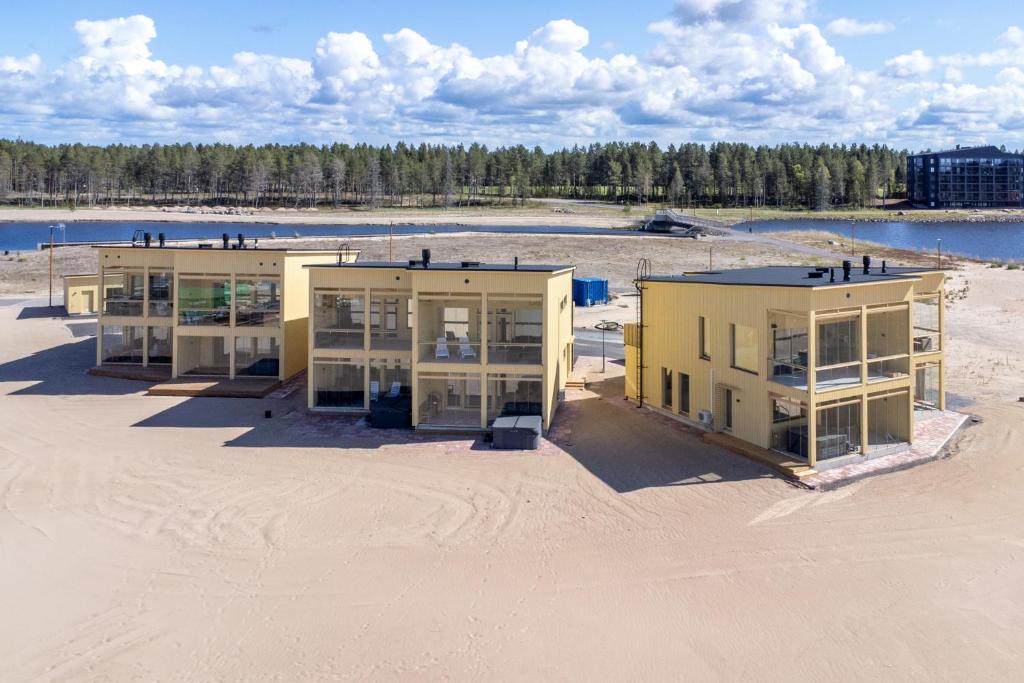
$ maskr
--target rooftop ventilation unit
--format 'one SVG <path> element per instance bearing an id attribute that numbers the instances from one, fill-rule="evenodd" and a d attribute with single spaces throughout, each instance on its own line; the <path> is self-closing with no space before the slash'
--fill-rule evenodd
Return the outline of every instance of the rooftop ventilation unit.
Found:
<path id="1" fill-rule="evenodd" d="M 818 270 L 808 272 L 808 279 L 821 279 L 824 277 L 824 273 Z"/>

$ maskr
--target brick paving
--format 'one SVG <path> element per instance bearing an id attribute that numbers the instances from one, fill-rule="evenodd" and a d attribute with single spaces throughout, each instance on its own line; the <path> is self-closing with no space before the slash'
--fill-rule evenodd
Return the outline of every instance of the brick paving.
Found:
<path id="1" fill-rule="evenodd" d="M 946 444 L 968 419 L 967 415 L 951 411 L 937 411 L 915 418 L 914 443 L 908 448 L 897 453 L 865 460 L 824 470 L 801 480 L 801 483 L 815 489 L 829 489 L 849 483 L 868 476 L 905 469 L 940 457 Z"/>

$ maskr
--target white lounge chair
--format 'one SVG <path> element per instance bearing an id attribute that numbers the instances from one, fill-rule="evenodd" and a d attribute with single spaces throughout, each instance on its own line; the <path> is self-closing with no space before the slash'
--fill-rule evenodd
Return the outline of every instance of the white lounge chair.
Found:
<path id="1" fill-rule="evenodd" d="M 370 398 L 371 402 L 378 400 L 380 386 L 378 381 L 370 381 Z"/>
<path id="2" fill-rule="evenodd" d="M 459 337 L 459 343 L 460 355 L 461 359 L 472 358 L 476 359 L 477 354 L 470 344 L 468 337 Z"/>
<path id="3" fill-rule="evenodd" d="M 436 340 L 435 359 L 449 359 L 450 357 L 447 342 L 445 337 L 438 337 Z"/>
<path id="4" fill-rule="evenodd" d="M 391 386 L 387 395 L 388 398 L 396 398 L 399 396 L 401 388 L 401 382 L 392 382 Z"/>

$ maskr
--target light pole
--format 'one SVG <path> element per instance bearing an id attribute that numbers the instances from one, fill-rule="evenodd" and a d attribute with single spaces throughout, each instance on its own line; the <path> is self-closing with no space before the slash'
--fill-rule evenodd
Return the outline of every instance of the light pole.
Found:
<path id="1" fill-rule="evenodd" d="M 605 373 L 606 356 L 605 349 L 605 332 L 618 330 L 621 324 L 615 321 L 602 320 L 594 327 L 602 332 L 601 342 L 602 356 L 602 374 Z"/>
<path id="2" fill-rule="evenodd" d="M 52 308 L 53 272 L 54 233 L 55 229 L 61 231 L 66 237 L 65 226 L 62 222 L 56 225 L 50 225 L 49 228 L 49 307 Z"/>

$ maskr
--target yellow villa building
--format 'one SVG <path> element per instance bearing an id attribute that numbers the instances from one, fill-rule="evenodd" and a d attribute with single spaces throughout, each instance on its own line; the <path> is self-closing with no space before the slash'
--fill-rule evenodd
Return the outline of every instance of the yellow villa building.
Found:
<path id="1" fill-rule="evenodd" d="M 819 468 L 903 449 L 913 441 L 915 412 L 944 408 L 943 359 L 944 272 L 938 269 L 872 266 L 868 257 L 855 271 L 847 261 L 842 268 L 767 267 L 646 277 L 638 281 L 641 311 L 640 322 L 626 327 L 626 395 L 648 407 L 715 432 L 724 432 L 759 448 L 772 450 Z"/>
<path id="2" fill-rule="evenodd" d="M 424 429 L 484 429 L 499 415 L 540 415 L 546 431 L 560 399 L 572 365 L 573 341 L 572 266 L 432 262 L 426 249 L 421 260 L 405 262 L 322 263 L 310 265 L 308 406 L 315 411 L 370 412 L 372 420 L 378 407 L 393 406 L 405 416 L 397 423 Z"/>
<path id="3" fill-rule="evenodd" d="M 263 248 L 241 236 L 231 242 L 225 234 L 222 244 L 186 247 L 149 245 L 97 247 L 99 270 L 94 292 L 104 292 L 98 313 L 97 366 L 166 367 L 171 378 L 190 376 L 230 379 L 253 377 L 287 379 L 307 368 L 309 272 L 304 265 L 354 260 L 359 252 Z"/>

